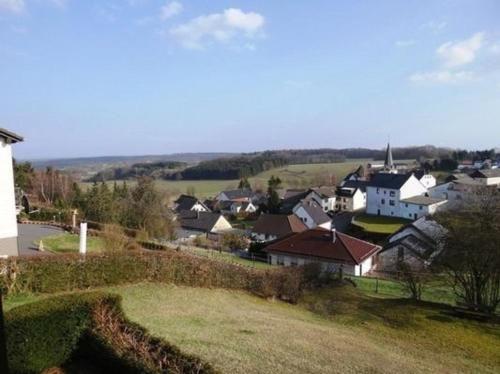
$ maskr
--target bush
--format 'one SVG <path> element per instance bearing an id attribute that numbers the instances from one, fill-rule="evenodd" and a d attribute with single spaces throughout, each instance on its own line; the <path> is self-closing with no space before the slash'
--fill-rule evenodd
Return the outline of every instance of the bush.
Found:
<path id="1" fill-rule="evenodd" d="M 125 318 L 121 308 L 119 296 L 100 293 L 87 293 L 55 297 L 19 307 L 7 312 L 5 317 L 7 345 L 10 369 L 15 373 L 38 373 L 49 368 L 62 366 L 72 360 L 84 357 L 86 361 L 108 370 L 107 372 L 136 373 L 214 373 L 213 367 L 194 356 L 184 354 L 177 348 L 160 339 L 152 338 L 144 328 L 132 323 Z"/>
<path id="2" fill-rule="evenodd" d="M 37 211 L 31 212 L 29 215 L 29 219 L 33 221 L 42 221 L 46 222 L 50 221 L 50 222 L 54 221 L 64 223 L 70 223 L 72 218 L 72 212 L 69 210 L 62 210 L 51 208 L 41 208 Z"/>
<path id="3" fill-rule="evenodd" d="M 77 254 L 18 258 L 11 258 L 0 261 L 0 285 L 6 294 L 27 293 L 53 293 L 147 281 L 162 282 L 198 287 L 211 287 L 244 290 L 263 297 L 277 297 L 287 300 L 295 300 L 302 285 L 303 270 L 299 268 L 288 268 L 263 271 L 167 249 L 153 252 L 90 253 L 83 257 Z M 290 282 L 291 278 L 300 280 Z M 285 288 L 284 283 L 288 284 Z"/>

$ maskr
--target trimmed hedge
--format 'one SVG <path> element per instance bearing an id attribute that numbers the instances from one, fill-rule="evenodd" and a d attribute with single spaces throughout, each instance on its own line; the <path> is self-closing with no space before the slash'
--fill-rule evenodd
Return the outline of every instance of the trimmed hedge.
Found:
<path id="1" fill-rule="evenodd" d="M 258 270 L 179 252 L 172 250 L 158 252 L 140 251 L 136 252 L 87 254 L 84 258 L 77 254 L 17 258 L 13 257 L 0 261 L 0 285 L 6 294 L 25 293 L 51 293 L 86 289 L 147 281 L 156 282 L 163 282 L 196 287 L 207 287 L 245 290 L 261 297 L 274 297 L 293 302 L 298 300 L 304 280 L 304 272 L 302 268 L 283 268 L 272 270 Z"/>
<path id="2" fill-rule="evenodd" d="M 26 374 L 37 373 L 53 367 L 61 367 L 71 361 L 89 362 L 102 368 L 104 372 L 137 373 L 215 373 L 212 367 L 195 356 L 183 354 L 179 349 L 160 339 L 152 338 L 144 328 L 132 323 L 125 318 L 122 310 L 119 296 L 95 292 L 55 297 L 12 309 L 5 316 L 7 346 L 10 368 L 13 373 Z"/>

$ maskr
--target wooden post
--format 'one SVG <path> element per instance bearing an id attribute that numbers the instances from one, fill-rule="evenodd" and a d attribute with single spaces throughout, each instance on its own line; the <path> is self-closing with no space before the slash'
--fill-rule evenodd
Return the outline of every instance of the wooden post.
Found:
<path id="1" fill-rule="evenodd" d="M 7 357 L 7 348 L 5 334 L 5 330 L 3 314 L 3 296 L 0 288 L 0 372 L 2 373 L 9 374 L 9 371 Z"/>
<path id="2" fill-rule="evenodd" d="M 376 278 L 376 286 L 375 293 L 378 293 L 378 278 Z"/>

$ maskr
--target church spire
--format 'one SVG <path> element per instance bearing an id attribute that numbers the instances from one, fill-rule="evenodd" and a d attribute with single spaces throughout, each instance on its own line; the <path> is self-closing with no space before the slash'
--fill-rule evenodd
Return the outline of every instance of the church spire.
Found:
<path id="1" fill-rule="evenodd" d="M 384 168 L 387 170 L 393 170 L 394 168 L 394 164 L 393 160 L 391 147 L 389 142 L 388 141 L 386 152 L 385 160 L 384 164 Z"/>

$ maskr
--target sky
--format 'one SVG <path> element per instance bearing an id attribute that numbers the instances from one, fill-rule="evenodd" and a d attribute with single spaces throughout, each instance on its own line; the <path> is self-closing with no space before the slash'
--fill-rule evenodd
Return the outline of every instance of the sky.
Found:
<path id="1" fill-rule="evenodd" d="M 426 144 L 474 149 L 500 147 L 500 0 L 310 0 L 226 0 L 0 0 L 0 126 L 25 136 L 25 143 L 15 145 L 15 156 L 20 159 L 116 155 L 166 154 L 180 152 L 245 152 L 269 149 L 366 147 L 382 148 L 389 138 L 393 147 Z"/>

